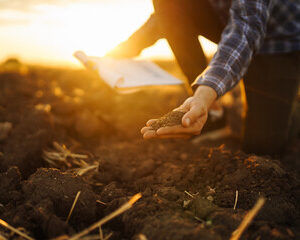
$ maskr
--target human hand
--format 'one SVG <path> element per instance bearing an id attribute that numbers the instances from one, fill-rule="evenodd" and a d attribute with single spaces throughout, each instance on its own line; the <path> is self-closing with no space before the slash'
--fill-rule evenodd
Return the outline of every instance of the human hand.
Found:
<path id="1" fill-rule="evenodd" d="M 159 138 L 161 139 L 166 138 L 189 138 L 195 135 L 199 135 L 207 119 L 208 114 L 208 110 L 210 106 L 215 100 L 217 96 L 216 92 L 211 88 L 207 86 L 199 86 L 193 97 L 188 98 L 180 107 L 174 110 L 185 112 L 184 117 L 183 115 L 181 125 L 172 126 L 168 126 L 160 128 L 156 131 L 152 129 L 151 124 L 157 119 L 151 119 L 146 123 L 146 127 L 142 128 L 141 132 L 143 135 L 144 139 Z"/>

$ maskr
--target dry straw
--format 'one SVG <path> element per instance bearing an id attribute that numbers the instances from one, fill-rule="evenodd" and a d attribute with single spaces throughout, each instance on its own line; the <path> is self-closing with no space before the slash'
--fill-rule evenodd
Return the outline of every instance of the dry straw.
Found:
<path id="1" fill-rule="evenodd" d="M 17 234 L 26 239 L 30 240 L 34 240 L 34 238 L 29 237 L 29 236 L 22 232 L 10 225 L 6 222 L 4 220 L 0 219 L 0 225 L 1 225 L 6 228 Z"/>
<path id="2" fill-rule="evenodd" d="M 0 233 L 0 240 L 7 240 L 7 238 L 6 238 L 2 235 Z"/>
<path id="3" fill-rule="evenodd" d="M 81 191 L 80 191 L 77 193 L 71 208 L 66 221 L 68 223 L 70 219 L 76 204 L 78 200 L 81 193 Z"/>
<path id="4" fill-rule="evenodd" d="M 248 226 L 250 225 L 254 218 L 258 213 L 263 206 L 265 202 L 265 200 L 264 198 L 260 198 L 255 205 L 245 216 L 243 220 L 237 229 L 233 232 L 231 237 L 230 240 L 236 240 L 240 239 L 241 236 Z"/>
<path id="5" fill-rule="evenodd" d="M 135 202 L 139 200 L 142 196 L 140 192 L 139 194 L 134 195 L 129 201 L 124 204 L 119 208 L 110 214 L 92 225 L 86 229 L 75 235 L 70 238 L 69 240 L 77 240 L 86 235 L 90 232 L 97 228 L 98 228 L 112 219 L 123 213 L 131 208 Z"/>
<path id="6" fill-rule="evenodd" d="M 87 173 L 92 171 L 97 172 L 99 167 L 99 163 L 94 161 L 93 163 L 88 163 L 89 156 L 84 154 L 76 154 L 71 152 L 65 145 L 61 145 L 56 142 L 53 142 L 53 144 L 54 150 L 50 151 L 43 150 L 43 158 L 51 167 L 72 169 L 72 173 L 73 172 L 77 175 L 81 176 Z"/>
<path id="7" fill-rule="evenodd" d="M 238 199 L 238 195 L 239 193 L 237 189 L 236 191 L 235 200 L 233 209 L 236 210 Z"/>

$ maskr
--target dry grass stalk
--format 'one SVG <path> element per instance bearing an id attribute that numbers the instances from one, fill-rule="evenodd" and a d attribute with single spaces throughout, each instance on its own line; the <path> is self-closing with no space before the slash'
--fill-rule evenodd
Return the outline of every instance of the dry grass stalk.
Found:
<path id="1" fill-rule="evenodd" d="M 109 233 L 103 240 L 107 240 L 110 239 L 113 234 L 113 232 Z"/>
<path id="2" fill-rule="evenodd" d="M 238 190 L 236 190 L 235 201 L 233 209 L 236 210 L 236 208 L 238 200 Z"/>
<path id="3" fill-rule="evenodd" d="M 237 229 L 233 232 L 231 237 L 230 240 L 238 240 L 249 225 L 250 225 L 254 218 L 258 213 L 263 206 L 265 202 L 265 200 L 264 198 L 260 198 L 255 205 L 245 216 L 243 220 Z"/>
<path id="4" fill-rule="evenodd" d="M 123 213 L 132 207 L 135 202 L 139 200 L 142 196 L 140 192 L 139 194 L 134 195 L 128 202 L 124 204 L 119 208 L 118 209 L 102 219 L 92 225 L 86 229 L 70 238 L 69 240 L 75 240 L 79 239 L 98 227 L 101 226 L 112 219 Z"/>
<path id="5" fill-rule="evenodd" d="M 78 169 L 77 174 L 77 175 L 81 176 L 88 172 L 89 171 L 98 169 L 99 165 L 97 164 L 93 165 L 91 165 L 84 168 L 82 168 Z"/>
<path id="6" fill-rule="evenodd" d="M 7 240 L 7 238 L 6 238 L 2 235 L 0 233 L 0 240 Z"/>
<path id="7" fill-rule="evenodd" d="M 191 198 L 195 198 L 192 194 L 185 190 L 184 193 L 191 197 Z"/>
<path id="8" fill-rule="evenodd" d="M 96 200 L 96 202 L 103 205 L 107 205 L 107 203 L 105 203 L 99 200 Z"/>
<path id="9" fill-rule="evenodd" d="M 51 165 L 57 167 L 61 165 L 62 164 L 66 165 L 67 167 L 71 167 L 71 163 L 66 160 L 69 158 L 72 160 L 72 163 L 81 167 L 85 167 L 90 166 L 82 159 L 88 159 L 88 155 L 78 154 L 72 153 L 71 151 L 67 149 L 65 145 L 60 145 L 56 142 L 54 142 L 53 145 L 55 149 L 55 151 L 43 151 L 43 156 L 44 160 L 48 162 Z"/>
<path id="10" fill-rule="evenodd" d="M 29 237 L 29 236 L 22 232 L 12 226 L 11 226 L 6 222 L 4 220 L 0 219 L 0 225 L 1 225 L 6 228 L 17 234 L 26 239 L 30 240 L 34 240 L 34 238 Z"/>
<path id="11" fill-rule="evenodd" d="M 99 232 L 100 240 L 103 240 L 103 232 L 101 226 L 99 226 Z"/>
<path id="12" fill-rule="evenodd" d="M 50 239 L 53 240 L 68 240 L 69 238 L 69 236 L 67 235 L 63 235 Z"/>
<path id="13" fill-rule="evenodd" d="M 138 240 L 147 240 L 147 238 L 144 234 L 140 234 L 136 237 L 138 237 Z"/>
<path id="14" fill-rule="evenodd" d="M 81 193 L 81 191 L 79 191 L 76 195 L 76 196 L 73 203 L 68 216 L 66 222 L 68 223 L 70 219 L 76 204 L 78 200 Z"/>
<path id="15" fill-rule="evenodd" d="M 79 239 L 81 240 L 99 240 L 99 235 L 98 234 L 96 235 L 89 235 L 82 238 Z M 69 238 L 67 239 L 69 240 Z"/>
<path id="16" fill-rule="evenodd" d="M 103 232 L 101 227 L 100 225 L 99 230 L 100 240 L 107 240 L 114 234 L 112 232 L 110 233 L 104 238 Z"/>
<path id="17" fill-rule="evenodd" d="M 52 142 L 55 150 L 53 151 L 48 151 L 44 150 L 43 153 L 43 159 L 50 164 L 50 166 L 58 168 L 66 168 L 71 169 L 71 171 L 77 175 L 81 176 L 91 171 L 95 171 L 97 172 L 99 168 L 99 163 L 97 162 L 93 162 L 92 164 L 86 163 L 88 162 L 84 161 L 90 157 L 88 155 L 72 153 L 69 149 L 67 149 L 65 145 L 61 145 L 56 142 Z"/>

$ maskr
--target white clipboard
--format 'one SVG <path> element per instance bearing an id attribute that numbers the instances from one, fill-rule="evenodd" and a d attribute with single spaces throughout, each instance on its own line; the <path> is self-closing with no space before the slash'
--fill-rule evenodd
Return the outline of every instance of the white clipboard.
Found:
<path id="1" fill-rule="evenodd" d="M 73 54 L 82 64 L 88 68 L 92 68 L 111 88 L 115 89 L 119 89 L 138 88 L 150 86 L 175 85 L 180 85 L 185 84 L 181 80 L 176 78 L 155 64 L 149 61 L 144 60 L 126 59 L 117 59 L 106 57 L 93 57 L 87 56 L 83 51 L 78 51 Z"/>

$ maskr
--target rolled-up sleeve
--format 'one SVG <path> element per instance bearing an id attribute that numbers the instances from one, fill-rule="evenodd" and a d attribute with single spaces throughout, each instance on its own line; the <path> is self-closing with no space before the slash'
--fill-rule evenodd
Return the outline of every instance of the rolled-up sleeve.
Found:
<path id="1" fill-rule="evenodd" d="M 221 41 L 219 42 L 218 49 L 212 60 L 206 70 L 197 78 L 193 84 L 193 88 L 199 85 L 206 85 L 212 87 L 217 93 L 219 97 L 223 95 L 237 84 L 246 72 L 252 57 L 255 52 L 258 51 L 262 44 L 265 36 L 267 21 L 269 14 L 268 5 L 271 0 L 233 0 L 230 10 L 230 19 L 222 34 Z"/>

